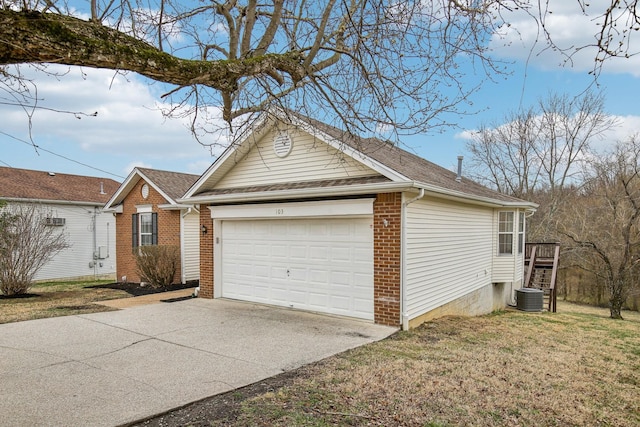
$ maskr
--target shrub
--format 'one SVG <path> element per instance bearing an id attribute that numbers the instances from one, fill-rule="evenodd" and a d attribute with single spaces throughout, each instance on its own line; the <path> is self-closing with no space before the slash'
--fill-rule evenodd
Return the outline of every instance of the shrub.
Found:
<path id="1" fill-rule="evenodd" d="M 150 245 L 138 247 L 135 255 L 138 273 L 142 281 L 147 282 L 154 288 L 172 285 L 179 261 L 179 248 L 175 246 L 169 246 Z"/>
<path id="2" fill-rule="evenodd" d="M 27 293 L 32 284 L 35 274 L 59 252 L 69 247 L 64 230 L 57 227 L 48 227 L 45 222 L 46 214 L 40 205 L 8 205 L 4 202 L 0 207 L 0 290 L 4 295 L 11 296 Z"/>

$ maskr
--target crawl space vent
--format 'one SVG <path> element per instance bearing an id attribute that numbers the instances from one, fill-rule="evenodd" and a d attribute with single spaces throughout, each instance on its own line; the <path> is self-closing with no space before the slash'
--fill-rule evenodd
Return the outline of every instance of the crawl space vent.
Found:
<path id="1" fill-rule="evenodd" d="M 524 311 L 542 311 L 543 305 L 543 291 L 539 289 L 527 288 L 516 289 L 517 309 Z"/>

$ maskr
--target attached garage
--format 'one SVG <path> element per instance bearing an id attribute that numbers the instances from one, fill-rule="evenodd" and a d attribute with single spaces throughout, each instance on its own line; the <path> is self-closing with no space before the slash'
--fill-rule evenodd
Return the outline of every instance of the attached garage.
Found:
<path id="1" fill-rule="evenodd" d="M 213 217 L 217 218 L 215 226 L 216 272 L 218 296 L 227 298 L 374 320 L 372 199 L 361 199 L 353 202 L 332 202 L 292 203 L 212 208 Z M 326 213 L 329 208 L 335 216 L 303 217 L 305 215 Z"/>
<path id="2" fill-rule="evenodd" d="M 277 110 L 263 114 L 240 141 L 228 148 L 187 192 L 181 202 L 200 205 L 200 298 L 226 298 L 357 318 L 408 329 L 436 315 L 453 314 L 483 314 L 505 306 L 511 299 L 512 289 L 522 282 L 523 255 L 515 249 L 506 254 L 498 251 L 500 239 L 518 243 L 524 236 L 524 221 L 512 221 L 505 232 L 498 220 L 505 212 L 513 218 L 523 218 L 536 208 L 534 204 L 498 193 L 416 156 L 388 142 L 370 138 L 361 138 L 290 111 L 281 113 Z M 497 275 L 493 265 L 508 266 L 506 274 Z"/>

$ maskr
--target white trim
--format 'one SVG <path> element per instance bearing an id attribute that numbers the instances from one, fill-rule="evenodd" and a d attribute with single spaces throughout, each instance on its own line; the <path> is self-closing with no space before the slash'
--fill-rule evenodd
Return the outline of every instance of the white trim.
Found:
<path id="1" fill-rule="evenodd" d="M 139 213 L 152 213 L 152 209 L 153 205 L 149 204 L 144 204 L 146 205 L 136 205 L 136 212 Z"/>
<path id="2" fill-rule="evenodd" d="M 198 196 L 179 200 L 202 204 L 209 203 L 236 203 L 240 202 L 249 203 L 257 201 L 279 200 L 286 199 L 299 198 L 351 196 L 357 195 L 374 194 L 382 192 L 399 191 L 408 191 L 413 187 L 411 182 L 390 182 L 383 183 L 365 184 L 335 187 L 317 187 L 311 188 L 268 191 L 234 193 L 228 194 Z"/>
<path id="3" fill-rule="evenodd" d="M 506 208 L 513 209 L 520 208 L 535 212 L 538 205 L 530 202 L 516 202 L 502 201 L 486 197 L 470 195 L 465 193 L 449 190 L 431 185 L 418 182 L 408 181 L 398 182 L 391 181 L 387 182 L 335 187 L 319 187 L 270 191 L 244 192 L 215 195 L 208 195 L 179 199 L 178 202 L 207 203 L 248 203 L 260 201 L 309 197 L 332 197 L 367 194 L 395 191 L 417 191 L 424 189 L 428 195 L 435 197 L 466 203 L 495 208 Z"/>
<path id="4" fill-rule="evenodd" d="M 193 208 L 195 206 L 192 204 L 159 204 L 157 205 L 159 209 L 168 210 L 188 210 Z"/>
<path id="5" fill-rule="evenodd" d="M 223 219 L 253 219 L 262 218 L 266 219 L 293 218 L 327 217 L 348 216 L 368 216 L 373 215 L 373 198 L 364 198 L 360 199 L 336 200 L 323 201 L 278 203 L 222 206 L 208 206 L 211 212 L 211 216 L 214 220 Z"/>
<path id="6" fill-rule="evenodd" d="M 222 220 L 214 219 L 213 224 L 214 233 L 213 236 L 213 252 L 214 274 L 214 298 L 222 298 L 222 268 L 220 267 L 222 262 L 222 252 L 220 244 L 222 237 Z"/>
<path id="7" fill-rule="evenodd" d="M 84 201 L 70 201 L 50 199 L 25 198 L 7 197 L 2 197 L 2 201 L 3 200 L 7 202 L 20 203 L 35 203 L 46 204 L 69 205 L 75 205 L 97 207 L 104 207 L 103 203 L 98 202 Z M 107 211 L 104 208 L 103 211 Z"/>

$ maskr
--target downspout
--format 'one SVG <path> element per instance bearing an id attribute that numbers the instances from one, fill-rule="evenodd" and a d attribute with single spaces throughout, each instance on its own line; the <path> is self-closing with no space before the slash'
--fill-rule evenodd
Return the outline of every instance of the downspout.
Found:
<path id="1" fill-rule="evenodd" d="M 182 214 L 180 220 L 180 250 L 181 272 L 181 283 L 186 285 L 185 257 L 184 255 L 185 249 L 185 236 L 184 229 L 185 219 L 192 211 L 192 207 L 188 207 Z"/>
<path id="2" fill-rule="evenodd" d="M 407 331 L 409 328 L 409 322 L 408 315 L 406 312 L 406 244 L 407 240 L 406 219 L 406 208 L 412 203 L 424 197 L 425 193 L 425 188 L 420 188 L 418 195 L 402 203 L 401 218 L 401 228 L 402 232 L 401 239 L 401 298 L 400 305 L 402 329 Z"/>
<path id="3" fill-rule="evenodd" d="M 98 274 L 98 254 L 97 231 L 97 215 L 98 207 L 94 207 L 93 216 L 93 250 L 94 248 L 93 254 L 94 280 L 97 280 Z"/>

